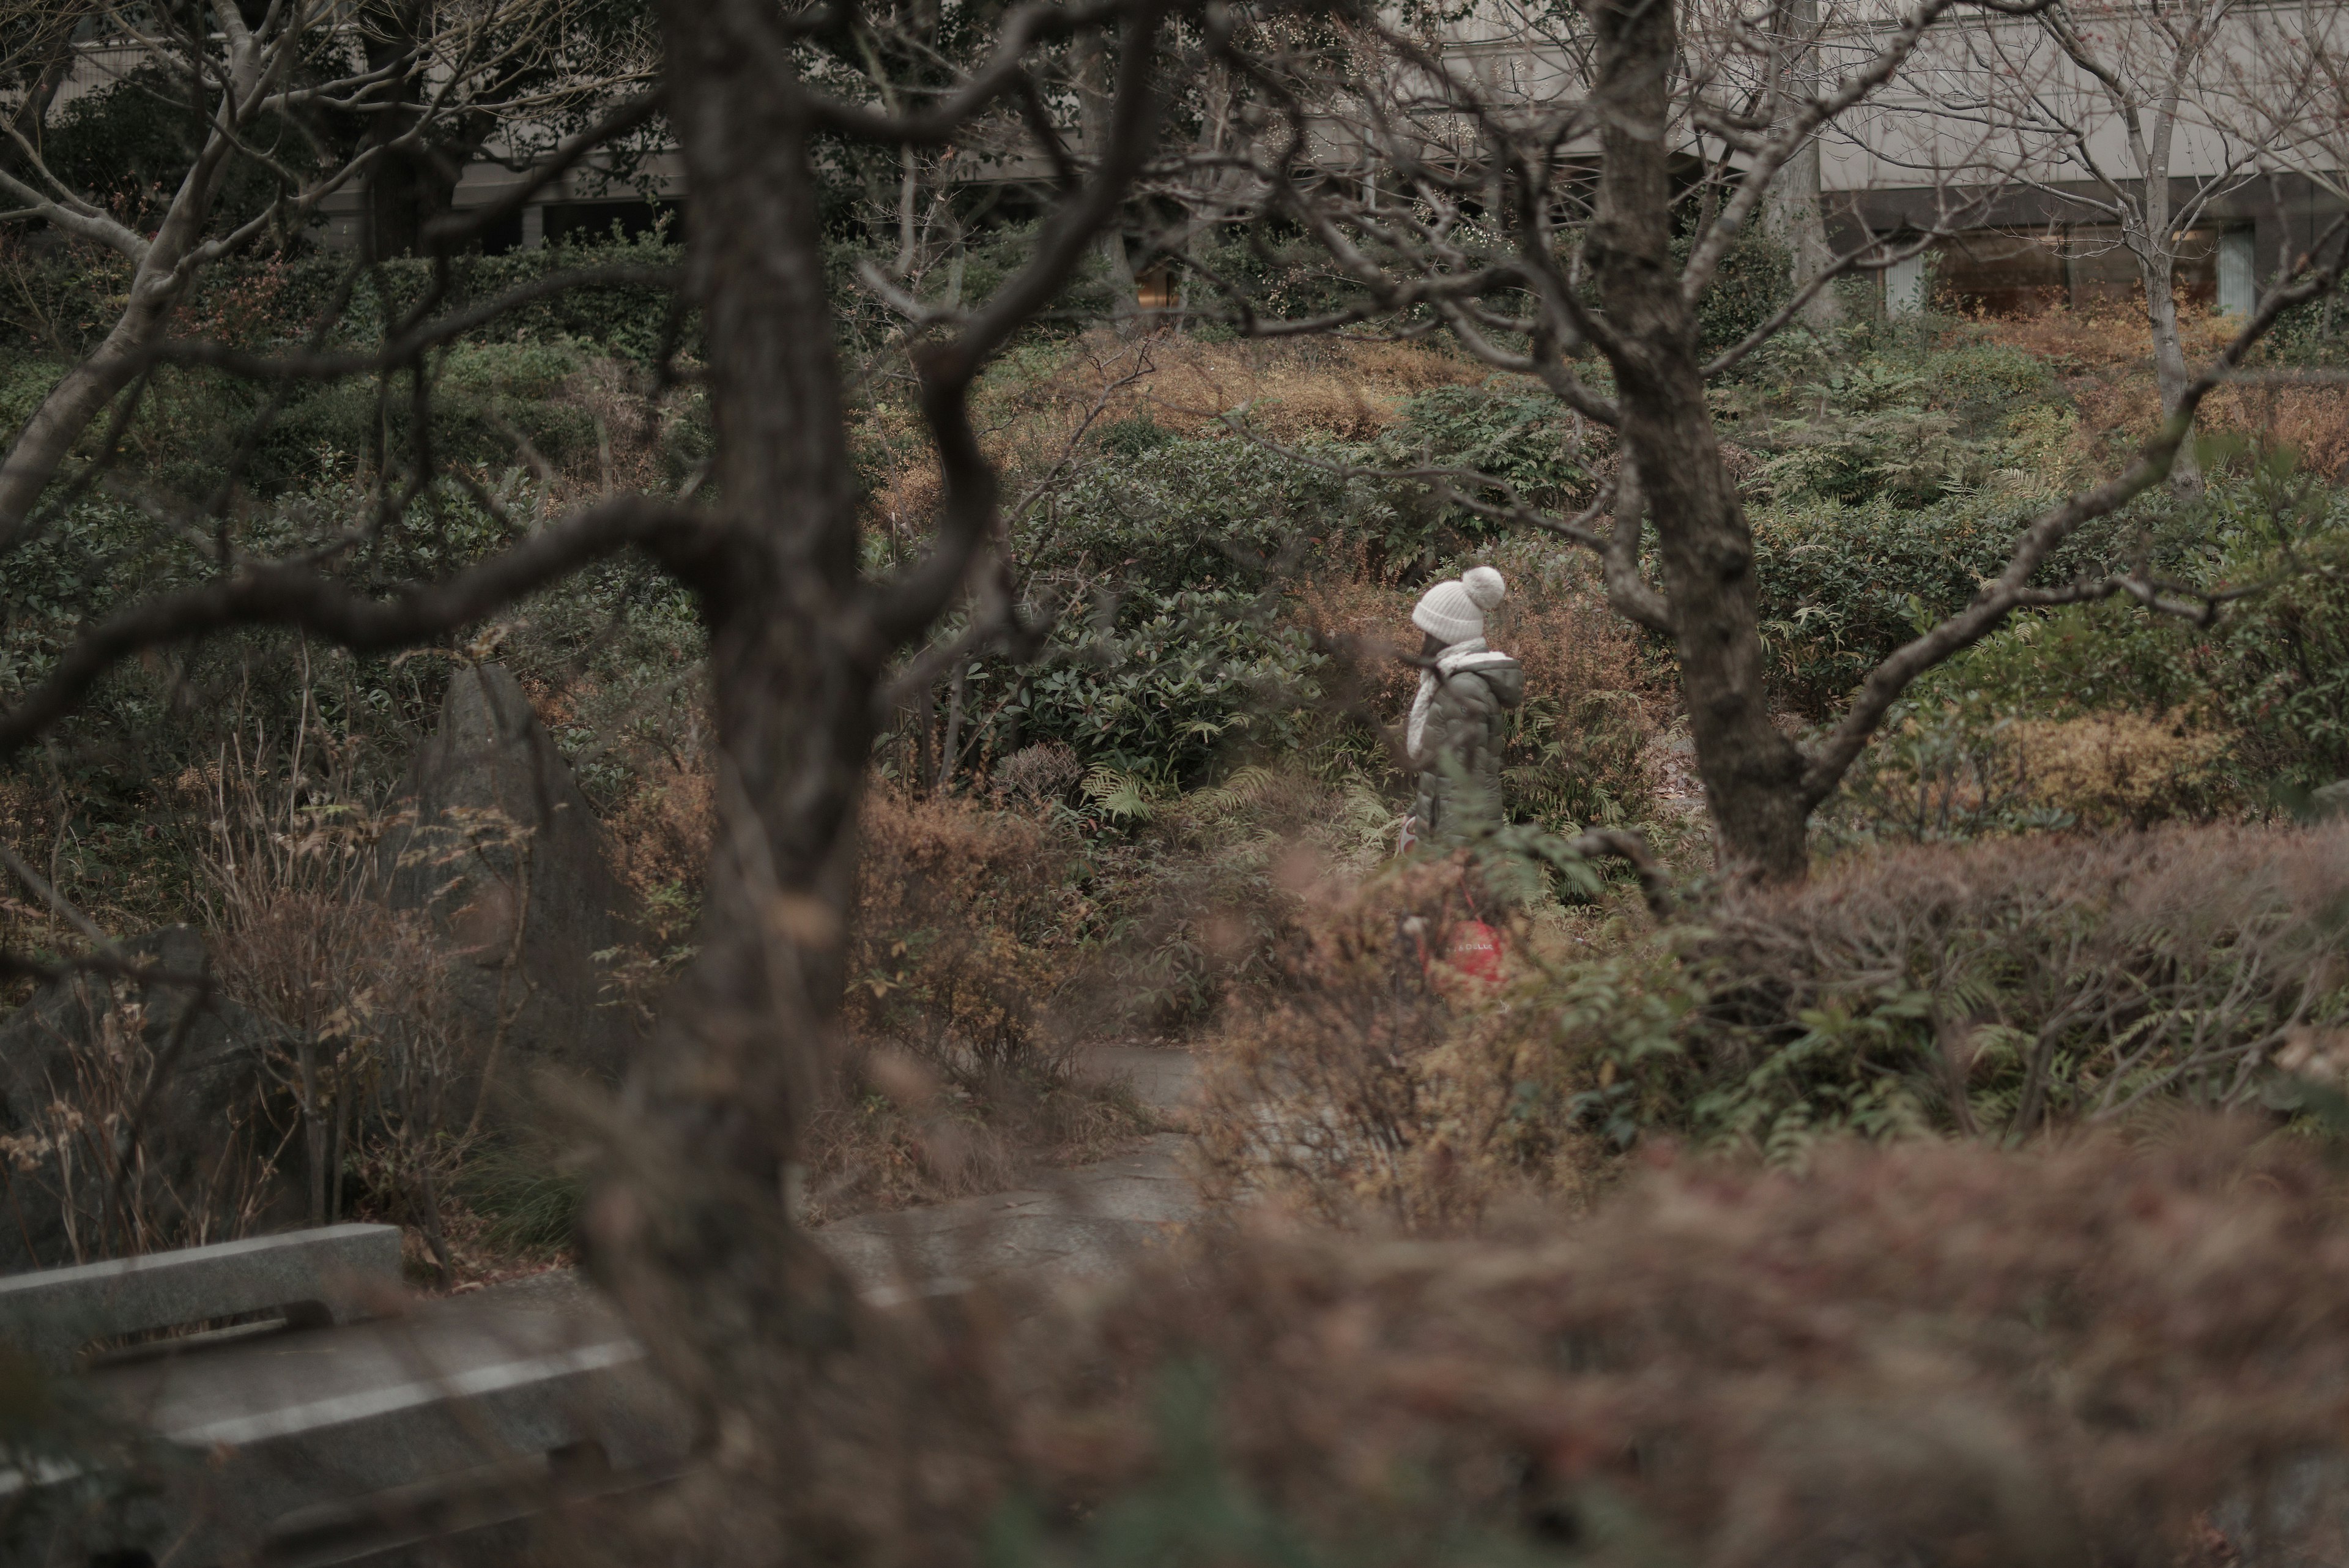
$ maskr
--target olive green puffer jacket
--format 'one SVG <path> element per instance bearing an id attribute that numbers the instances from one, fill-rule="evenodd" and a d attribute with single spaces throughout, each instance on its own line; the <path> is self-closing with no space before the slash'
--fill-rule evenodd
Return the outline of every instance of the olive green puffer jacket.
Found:
<path id="1" fill-rule="evenodd" d="M 1506 820 L 1500 777 L 1506 711 L 1520 704 L 1525 688 L 1522 666 L 1506 655 L 1481 650 L 1454 649 L 1438 659 L 1434 691 L 1413 759 L 1422 769 L 1414 811 L 1421 838 L 1456 842 Z"/>

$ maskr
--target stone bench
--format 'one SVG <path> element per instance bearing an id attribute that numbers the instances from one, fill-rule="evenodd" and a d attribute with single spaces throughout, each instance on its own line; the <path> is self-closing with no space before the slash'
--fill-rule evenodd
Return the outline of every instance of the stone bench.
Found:
<path id="1" fill-rule="evenodd" d="M 350 1223 L 103 1262 L 0 1277 L 0 1337 L 52 1371 L 71 1371 L 89 1344 L 217 1320 L 274 1313 L 299 1325 L 349 1322 L 400 1286 L 400 1235 L 397 1227 Z"/>

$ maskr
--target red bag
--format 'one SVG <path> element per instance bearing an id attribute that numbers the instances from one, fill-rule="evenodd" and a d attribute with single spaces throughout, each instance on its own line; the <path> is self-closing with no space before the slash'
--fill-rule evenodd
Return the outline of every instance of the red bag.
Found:
<path id="1" fill-rule="evenodd" d="M 1505 946 L 1501 932 L 1478 919 L 1456 923 L 1451 929 L 1444 961 L 1464 975 L 1488 983 L 1496 983 L 1501 980 Z"/>

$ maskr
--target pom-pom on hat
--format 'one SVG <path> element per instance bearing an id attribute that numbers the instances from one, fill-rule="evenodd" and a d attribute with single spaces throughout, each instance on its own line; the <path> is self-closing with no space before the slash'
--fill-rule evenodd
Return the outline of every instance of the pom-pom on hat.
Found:
<path id="1" fill-rule="evenodd" d="M 1411 617 L 1414 626 L 1448 645 L 1483 637 L 1485 614 L 1503 603 L 1507 586 L 1502 575 L 1491 566 L 1472 567 L 1459 579 L 1442 582 L 1430 588 L 1420 599 Z"/>

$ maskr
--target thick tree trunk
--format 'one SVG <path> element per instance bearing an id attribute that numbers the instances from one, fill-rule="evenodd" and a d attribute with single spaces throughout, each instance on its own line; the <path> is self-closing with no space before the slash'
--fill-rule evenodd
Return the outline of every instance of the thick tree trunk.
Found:
<path id="1" fill-rule="evenodd" d="M 855 493 L 844 438 L 809 127 L 793 113 L 795 85 L 774 77 L 789 44 L 761 0 L 667 0 L 662 6 L 671 113 L 696 197 L 688 221 L 692 290 L 705 314 L 722 545 L 701 585 L 711 639 L 720 810 L 698 960 L 671 999 L 658 1039 L 631 1077 L 629 1119 L 615 1152 L 624 1172 L 590 1210 L 590 1258 L 671 1376 L 699 1404 L 715 1438 L 708 1484 L 727 1501 L 705 1561 L 771 1560 L 784 1536 L 826 1538 L 825 1560 L 849 1561 L 889 1522 L 864 1512 L 891 1506 L 859 1477 L 829 1473 L 833 1458 L 851 1464 L 856 1438 L 825 1395 L 828 1368 L 866 1332 L 851 1292 L 793 1220 L 793 1194 L 806 1122 L 831 1083 L 859 796 L 874 732 L 871 705 L 885 652 L 868 630 L 857 578 Z"/>
<path id="2" fill-rule="evenodd" d="M 1106 45 L 1096 38 L 1084 49 L 1080 87 L 1081 129 L 1088 157 L 1101 158 L 1108 135 L 1111 72 Z M 1121 224 L 1111 224 L 1099 236 L 1097 242 L 1112 294 L 1112 315 L 1114 327 L 1123 335 L 1130 333 L 1139 322 L 1137 283 Z"/>
<path id="3" fill-rule="evenodd" d="M 1775 192 L 1782 237 L 1789 251 L 1789 283 L 1797 292 L 1827 272 L 1835 263 L 1820 205 L 1820 151 L 1816 140 L 1802 147 L 1781 171 L 1779 180 L 1784 191 Z M 1831 285 L 1820 288 L 1803 307 L 1802 319 L 1816 331 L 1827 331 L 1841 324 L 1843 311 Z"/>
<path id="4" fill-rule="evenodd" d="M 465 166 L 485 143 L 492 125 L 487 116 L 475 116 L 453 136 L 427 137 L 413 145 L 393 151 L 376 163 L 366 182 L 367 254 L 380 260 L 419 254 L 427 223 L 453 209 L 455 192 Z M 367 55 L 371 69 L 391 69 L 424 47 L 433 21 L 421 0 L 381 0 L 369 8 Z M 403 78 L 397 101 L 380 106 L 370 121 L 363 147 L 387 146 L 413 132 L 427 112 L 419 95 L 424 84 Z"/>
<path id="5" fill-rule="evenodd" d="M 1776 234 L 1789 252 L 1789 283 L 1795 291 L 1806 286 L 1832 267 L 1834 257 L 1828 241 L 1820 202 L 1822 173 L 1820 146 L 1816 137 L 1804 144 L 1780 171 L 1768 196 Z M 1777 11 L 1778 25 L 1788 53 L 1789 97 L 1808 93 L 1815 53 L 1810 44 L 1818 28 L 1817 0 L 1784 0 Z M 1803 320 L 1815 330 L 1826 331 L 1840 324 L 1841 309 L 1831 286 L 1823 288 L 1804 306 Z"/>
<path id="6" fill-rule="evenodd" d="M 1801 793 L 1801 754 L 1771 721 L 1757 618 L 1753 544 L 1738 495 L 1723 462 L 1704 392 L 1693 313 L 1682 296 L 1670 248 L 1671 213 L 1665 116 L 1675 44 L 1672 8 L 1635 0 L 1592 0 L 1586 9 L 1599 35 L 1599 89 L 1612 109 L 1602 120 L 1603 171 L 1588 248 L 1611 335 L 1604 349 L 1615 372 L 1623 420 L 1619 436 L 1631 453 L 1656 532 L 1664 585 L 1672 607 L 1684 699 L 1723 862 L 1744 874 L 1791 879 L 1806 873 L 1807 805 Z"/>

